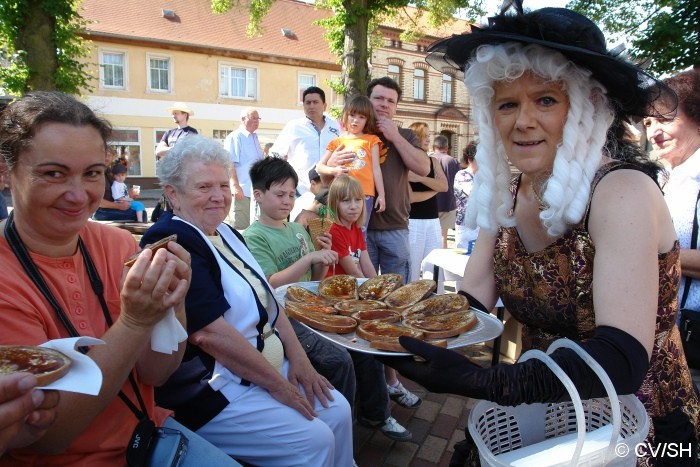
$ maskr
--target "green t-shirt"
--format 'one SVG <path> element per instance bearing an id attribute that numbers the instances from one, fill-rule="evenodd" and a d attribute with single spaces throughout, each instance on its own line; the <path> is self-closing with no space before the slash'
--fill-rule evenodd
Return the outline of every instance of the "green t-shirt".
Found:
<path id="1" fill-rule="evenodd" d="M 308 253 L 315 251 L 310 236 L 302 225 L 292 222 L 284 222 L 284 228 L 277 228 L 266 226 L 256 221 L 242 232 L 248 247 L 255 258 L 260 265 L 266 277 L 270 277 L 273 274 L 286 269 Z M 309 281 L 311 277 L 311 268 L 301 277 L 299 281 Z"/>

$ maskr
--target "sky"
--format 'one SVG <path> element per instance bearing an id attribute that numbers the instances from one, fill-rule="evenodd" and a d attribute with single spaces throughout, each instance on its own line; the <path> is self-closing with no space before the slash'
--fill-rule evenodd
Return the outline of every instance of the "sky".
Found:
<path id="1" fill-rule="evenodd" d="M 566 0 L 523 0 L 523 8 L 533 10 L 545 7 L 564 7 L 569 2 Z M 503 0 L 485 0 L 484 5 L 487 12 L 487 17 L 496 14 L 500 9 Z"/>
<path id="2" fill-rule="evenodd" d="M 567 0 L 523 0 L 523 6 L 525 9 L 529 9 L 533 10 L 545 7 L 565 7 Z M 486 10 L 490 13 L 495 13 L 499 10 L 503 0 L 485 0 Z"/>

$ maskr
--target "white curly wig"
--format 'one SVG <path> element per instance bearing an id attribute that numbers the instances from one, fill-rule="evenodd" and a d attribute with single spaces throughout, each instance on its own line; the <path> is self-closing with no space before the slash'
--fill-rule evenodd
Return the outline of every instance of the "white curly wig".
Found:
<path id="1" fill-rule="evenodd" d="M 541 221 L 550 236 L 558 236 L 567 231 L 570 225 L 578 223 L 584 215 L 590 193 L 591 183 L 603 157 L 607 131 L 614 120 L 614 113 L 609 104 L 604 87 L 593 78 L 588 70 L 578 67 L 558 52 L 541 46 L 511 42 L 502 44 L 480 46 L 468 64 L 465 74 L 465 83 L 472 99 L 474 120 L 480 130 L 476 156 L 479 169 L 476 175 L 466 214 L 466 224 L 472 228 L 478 226 L 495 235 L 500 226 L 509 227 L 517 225 L 512 213 L 513 199 L 509 189 L 512 178 L 504 146 L 494 124 L 494 110 L 492 104 L 495 81 L 515 81 L 528 71 L 544 79 L 561 82 L 563 90 L 568 96 L 570 106 L 563 132 L 563 140 L 558 147 L 551 176 L 546 183 L 543 198 L 546 208 L 540 214 Z"/>

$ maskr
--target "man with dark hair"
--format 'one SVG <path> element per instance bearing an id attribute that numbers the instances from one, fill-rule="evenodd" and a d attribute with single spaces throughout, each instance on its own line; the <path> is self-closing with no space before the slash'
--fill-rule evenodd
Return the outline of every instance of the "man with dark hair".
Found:
<path id="1" fill-rule="evenodd" d="M 288 122 L 285 126 L 270 150 L 272 156 L 285 159 L 293 166 L 299 176 L 298 193 L 303 194 L 310 190 L 310 182 L 308 178 L 308 173 L 319 161 L 329 142 L 340 135 L 340 128 L 335 120 L 323 113 L 326 109 L 325 92 L 320 88 L 313 86 L 303 91 L 303 105 L 305 117 Z"/>

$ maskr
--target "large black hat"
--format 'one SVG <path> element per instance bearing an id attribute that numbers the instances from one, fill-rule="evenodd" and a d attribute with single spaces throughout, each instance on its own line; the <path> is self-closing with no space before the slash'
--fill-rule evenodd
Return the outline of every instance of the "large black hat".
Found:
<path id="1" fill-rule="evenodd" d="M 604 86 L 617 113 L 626 116 L 654 116 L 667 115 L 670 105 L 671 111 L 675 110 L 676 97 L 670 89 L 635 65 L 620 56 L 625 47 L 607 50 L 603 33 L 592 21 L 580 14 L 564 8 L 543 8 L 538 10 L 523 12 L 521 1 L 515 0 L 494 17 L 489 18 L 488 25 L 472 26 L 470 32 L 437 41 L 428 48 L 427 62 L 441 73 L 447 65 L 464 72 L 476 49 L 481 45 L 514 42 L 539 45 L 559 51 L 576 65 L 591 71 L 594 77 Z M 662 94 L 665 112 L 658 111 L 651 105 Z M 511 5 L 516 12 L 507 13 Z"/>

